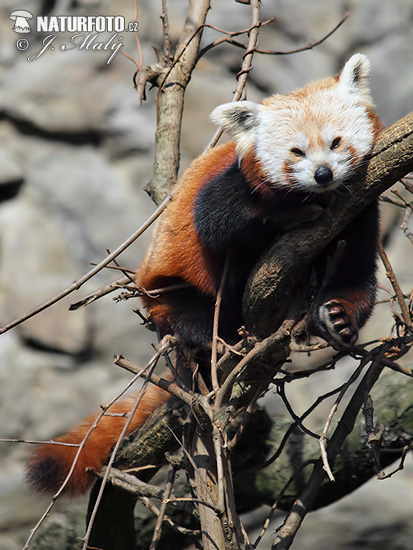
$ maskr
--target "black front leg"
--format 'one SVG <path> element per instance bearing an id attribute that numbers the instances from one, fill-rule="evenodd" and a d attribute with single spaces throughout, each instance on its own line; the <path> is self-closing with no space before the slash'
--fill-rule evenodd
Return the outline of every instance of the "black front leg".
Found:
<path id="1" fill-rule="evenodd" d="M 374 307 L 376 292 L 376 276 L 377 244 L 379 236 L 379 227 L 378 204 L 375 202 L 370 205 L 351 222 L 332 243 L 319 259 L 316 268 L 318 272 L 321 287 L 313 307 L 313 332 L 328 339 L 332 339 L 344 345 L 354 344 L 358 337 L 360 328 L 365 324 Z"/>
<path id="2" fill-rule="evenodd" d="M 210 250 L 222 252 L 231 244 L 256 216 L 256 208 L 255 203 L 258 198 L 253 195 L 247 181 L 240 170 L 236 161 L 228 170 L 206 184 L 200 191 L 195 204 L 195 227 L 202 244 Z"/>

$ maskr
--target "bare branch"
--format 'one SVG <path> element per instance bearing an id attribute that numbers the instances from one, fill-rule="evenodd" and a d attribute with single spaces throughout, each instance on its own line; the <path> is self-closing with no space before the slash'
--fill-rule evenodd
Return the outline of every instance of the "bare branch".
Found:
<path id="1" fill-rule="evenodd" d="M 162 524 L 164 520 L 166 511 L 166 506 L 170 498 L 174 484 L 177 467 L 176 465 L 171 465 L 168 474 L 165 489 L 163 494 L 162 501 L 152 539 L 149 550 L 156 550 L 160 539 L 162 528 Z"/>
<path id="2" fill-rule="evenodd" d="M 252 23 L 245 55 L 244 53 L 241 69 L 237 75 L 237 85 L 231 101 L 238 101 L 242 96 L 247 80 L 248 75 L 252 67 L 253 57 L 258 40 L 260 23 L 260 0 L 251 0 L 251 7 Z M 224 131 L 218 129 L 214 135 L 209 145 L 209 147 L 215 146 Z"/>
<path id="3" fill-rule="evenodd" d="M 0 330 L 0 335 L 29 319 L 53 305 L 78 289 L 123 252 L 148 229 L 164 210 L 173 196 L 171 194 L 163 201 L 149 218 L 142 224 L 140 228 L 136 231 L 113 252 L 100 262 L 96 266 L 57 295 L 15 320 L 3 326 Z"/>
<path id="4" fill-rule="evenodd" d="M 377 476 L 378 479 L 382 480 L 387 479 L 391 477 L 398 472 L 403 470 L 404 468 L 405 461 L 409 450 L 412 450 L 406 445 L 403 449 L 401 458 L 399 463 L 397 467 L 387 474 L 383 473 L 385 472 L 380 472 Z"/>
<path id="5" fill-rule="evenodd" d="M 220 284 L 217 295 L 214 309 L 213 328 L 212 342 L 211 363 L 211 378 L 213 390 L 217 392 L 219 388 L 217 373 L 217 349 L 218 335 L 219 317 L 223 291 L 226 283 L 229 265 L 229 255 L 227 255 L 225 262 Z"/>
<path id="6" fill-rule="evenodd" d="M 154 172 L 151 182 L 147 185 L 146 190 L 156 204 L 160 204 L 176 181 L 179 167 L 179 149 L 184 95 L 193 70 L 196 64 L 199 46 L 206 17 L 209 7 L 209 0 L 191 0 L 185 24 L 176 50 L 174 59 L 172 63 L 166 60 L 164 65 L 152 81 L 159 89 L 157 99 L 157 112 L 158 122 L 156 134 L 154 168 Z"/>
<path id="7" fill-rule="evenodd" d="M 386 253 L 381 242 L 378 242 L 378 252 L 386 270 L 386 275 L 390 281 L 395 292 L 397 299 L 402 315 L 403 321 L 408 327 L 412 327 L 412 321 L 401 289 Z"/>
<path id="8" fill-rule="evenodd" d="M 305 516 L 311 508 L 318 493 L 319 488 L 324 478 L 325 474 L 322 461 L 318 461 L 306 486 L 299 497 L 295 502 L 283 525 L 279 531 L 272 546 L 272 550 L 282 550 L 290 548 L 297 532 L 300 527 Z M 384 367 L 377 363 L 373 363 L 368 370 L 353 396 L 344 414 L 331 439 L 327 449 L 327 455 L 328 463 L 332 465 L 348 434 L 352 431 L 357 415 L 369 392 L 377 380 L 381 372 Z"/>

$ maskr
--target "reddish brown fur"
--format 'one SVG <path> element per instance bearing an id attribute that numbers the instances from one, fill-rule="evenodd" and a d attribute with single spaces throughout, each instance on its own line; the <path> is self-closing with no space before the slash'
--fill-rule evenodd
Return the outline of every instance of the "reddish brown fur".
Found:
<path id="1" fill-rule="evenodd" d="M 358 290 L 353 291 L 347 291 L 345 298 L 340 297 L 338 301 L 343 305 L 346 312 L 350 314 L 353 318 L 357 318 L 364 306 L 366 301 L 366 296 L 365 292 Z"/>
<path id="2" fill-rule="evenodd" d="M 127 420 L 126 416 L 109 416 L 105 415 L 99 421 L 98 425 L 90 434 L 79 456 L 73 472 L 64 492 L 72 495 L 84 493 L 95 479 L 92 473 L 85 470 L 90 468 L 98 472 L 107 460 L 111 450 L 117 441 Z M 27 467 L 27 477 L 29 482 L 37 491 L 47 493 L 56 493 L 61 486 L 68 474 L 77 453 L 78 447 L 44 444 L 37 448 Z M 169 394 L 156 386 L 150 385 L 147 389 L 128 428 L 128 434 L 137 429 L 154 409 L 169 398 Z M 87 418 L 77 426 L 64 435 L 53 440 L 58 442 L 80 444 L 99 414 L 95 413 Z M 132 408 L 137 396 L 135 395 L 118 402 L 111 406 L 108 412 L 118 414 L 127 414 Z"/>
<path id="3" fill-rule="evenodd" d="M 266 194 L 271 197 L 273 194 L 273 188 L 271 184 L 268 180 L 263 171 L 260 162 L 256 157 L 255 151 L 252 149 L 248 151 L 242 161 L 242 166 L 241 168 L 244 175 L 250 184 L 253 190 L 260 188 L 260 193 L 264 198 Z"/>
<path id="4" fill-rule="evenodd" d="M 283 165 L 283 170 L 285 181 L 292 186 L 296 183 L 295 179 L 293 175 L 293 169 L 290 161 L 286 160 Z"/>
<path id="5" fill-rule="evenodd" d="M 377 114 L 373 111 L 372 110 L 368 110 L 368 116 L 372 125 L 372 130 L 375 141 L 376 140 L 381 131 L 384 129 L 384 126 Z"/>
<path id="6" fill-rule="evenodd" d="M 207 265 L 203 252 L 194 224 L 194 204 L 199 190 L 209 181 L 230 167 L 236 159 L 235 144 L 230 142 L 208 151 L 194 162 L 183 176 L 181 185 L 176 188 L 172 201 L 158 222 L 154 239 L 150 248 L 137 274 L 136 282 L 138 286 L 148 290 L 152 290 L 165 286 L 171 278 L 178 278 L 191 284 L 205 294 L 214 294 L 216 290 L 216 283 Z M 167 307 L 155 299 L 144 296 L 143 301 L 151 319 L 155 321 L 158 326 L 163 327 L 167 312 Z"/>
<path id="7" fill-rule="evenodd" d="M 202 293 L 212 295 L 216 293 L 218 283 L 210 269 L 197 233 L 194 220 L 195 204 L 199 191 L 215 177 L 229 169 L 236 160 L 235 144 L 231 142 L 210 150 L 195 161 L 184 175 L 180 185 L 175 189 L 171 203 L 158 221 L 151 246 L 136 276 L 137 285 L 147 290 L 152 290 L 163 287 L 175 279 L 186 282 Z M 107 459 L 127 420 L 121 417 L 104 416 L 88 437 L 65 491 L 72 494 L 84 492 L 93 480 L 93 476 L 86 469 L 100 470 Z M 36 489 L 45 492 L 56 492 L 67 477 L 78 448 L 46 444 L 39 447 L 28 464 L 28 479 Z M 312 84 L 283 98 L 279 96 L 265 100 L 263 105 L 269 105 L 273 102 L 286 108 L 295 100 L 310 108 L 314 92 L 336 85 L 337 77 Z M 243 158 L 242 171 L 252 188 L 257 189 L 264 196 L 273 192 L 254 153 L 251 149 Z M 153 409 L 168 399 L 168 393 L 152 386 L 147 391 L 128 429 L 129 434 L 142 424 Z M 143 300 L 149 316 L 161 331 L 168 332 L 169 307 L 156 299 L 144 295 Z M 64 443 L 81 443 L 97 415 L 93 415 L 56 441 Z M 360 306 L 366 298 L 362 291 L 355 291 L 340 299 L 346 311 L 355 316 L 360 312 Z M 133 406 L 133 397 L 116 404 L 109 410 L 113 413 L 127 413 Z M 367 107 L 375 138 L 381 130 L 381 124 L 376 114 Z M 293 184 L 291 162 L 285 161 L 284 166 L 285 180 Z M 356 151 L 352 151 L 354 165 L 358 163 Z M 322 137 L 315 135 L 315 143 Z"/>

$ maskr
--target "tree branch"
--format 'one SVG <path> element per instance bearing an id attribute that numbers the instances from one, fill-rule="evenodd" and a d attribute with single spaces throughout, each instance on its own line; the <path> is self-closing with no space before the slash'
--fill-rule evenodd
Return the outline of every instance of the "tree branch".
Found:
<path id="1" fill-rule="evenodd" d="M 160 69 L 158 63 L 156 76 L 150 81 L 159 87 L 157 99 L 157 116 L 158 120 L 155 141 L 154 175 L 145 190 L 157 205 L 165 198 L 176 181 L 179 167 L 179 152 L 182 116 L 185 91 L 198 58 L 198 53 L 203 27 L 209 7 L 209 0 L 191 0 L 183 31 L 173 60 L 165 59 Z"/>

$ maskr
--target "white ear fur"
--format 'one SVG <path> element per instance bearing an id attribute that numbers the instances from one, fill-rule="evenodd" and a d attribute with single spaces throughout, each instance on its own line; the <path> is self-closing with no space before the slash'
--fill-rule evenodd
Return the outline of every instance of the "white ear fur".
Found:
<path id="1" fill-rule="evenodd" d="M 370 93 L 369 83 L 370 63 L 369 59 L 365 55 L 358 53 L 351 57 L 344 66 L 340 75 L 339 76 L 339 80 L 340 86 L 347 92 L 359 96 L 359 99 L 372 104 L 372 99 Z"/>
<path id="2" fill-rule="evenodd" d="M 260 122 L 260 114 L 262 107 L 258 104 L 251 101 L 242 101 L 240 102 L 234 102 L 221 105 L 215 108 L 211 114 L 210 117 L 213 122 L 228 132 L 234 139 L 236 143 L 238 156 L 241 159 L 255 142 L 255 130 Z"/>

